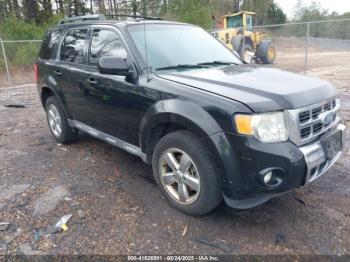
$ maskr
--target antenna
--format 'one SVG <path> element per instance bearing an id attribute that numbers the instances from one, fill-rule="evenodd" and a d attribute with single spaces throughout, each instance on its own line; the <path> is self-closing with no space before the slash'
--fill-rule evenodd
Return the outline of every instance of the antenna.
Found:
<path id="1" fill-rule="evenodd" d="M 148 57 L 147 39 L 146 28 L 146 22 L 144 21 L 143 20 L 144 24 L 143 22 L 144 28 L 144 38 L 145 50 L 146 62 L 146 66 L 147 82 L 151 81 L 150 80 L 149 75 L 149 69 L 150 69 Z"/>

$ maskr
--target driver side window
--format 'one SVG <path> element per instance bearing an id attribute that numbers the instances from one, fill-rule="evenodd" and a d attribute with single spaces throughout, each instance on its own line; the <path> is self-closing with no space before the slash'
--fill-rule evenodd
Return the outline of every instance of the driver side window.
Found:
<path id="1" fill-rule="evenodd" d="M 123 45 L 122 41 L 116 32 L 110 30 L 102 29 L 94 29 L 93 31 L 90 48 L 89 57 L 89 63 L 93 65 L 97 65 L 100 58 L 108 56 L 119 57 L 126 59 L 127 57 L 127 51 Z"/>

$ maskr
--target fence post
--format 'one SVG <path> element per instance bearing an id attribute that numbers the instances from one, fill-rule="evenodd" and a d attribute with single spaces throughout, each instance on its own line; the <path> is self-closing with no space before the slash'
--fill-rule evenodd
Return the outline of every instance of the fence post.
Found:
<path id="1" fill-rule="evenodd" d="M 10 85 L 11 86 L 12 86 L 12 82 L 11 77 L 9 71 L 8 63 L 7 60 L 7 56 L 6 56 L 4 44 L 2 39 L 0 36 L 0 39 L 3 55 L 6 71 L 8 81 Z"/>
<path id="2" fill-rule="evenodd" d="M 309 45 L 310 29 L 310 24 L 308 21 L 307 25 L 307 29 L 305 43 L 305 57 L 304 72 L 305 72 L 305 74 L 308 69 L 308 57 Z"/>

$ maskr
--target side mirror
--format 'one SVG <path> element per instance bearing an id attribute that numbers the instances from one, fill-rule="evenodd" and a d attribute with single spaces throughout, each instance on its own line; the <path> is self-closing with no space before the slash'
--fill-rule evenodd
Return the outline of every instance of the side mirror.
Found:
<path id="1" fill-rule="evenodd" d="M 101 74 L 107 74 L 125 76 L 129 76 L 130 72 L 129 66 L 125 60 L 125 59 L 118 57 L 103 57 L 99 59 L 98 67 Z"/>

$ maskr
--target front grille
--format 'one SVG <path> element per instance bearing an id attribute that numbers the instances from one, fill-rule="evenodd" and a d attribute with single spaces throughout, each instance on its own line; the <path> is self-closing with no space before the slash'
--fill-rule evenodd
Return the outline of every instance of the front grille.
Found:
<path id="1" fill-rule="evenodd" d="M 318 134 L 322 133 L 323 129 L 330 125 L 335 119 L 333 119 L 331 123 L 324 124 L 321 122 L 320 115 L 325 112 L 331 112 L 336 106 L 336 101 L 335 103 L 333 99 L 332 101 L 328 101 L 323 103 L 319 105 L 315 105 L 315 107 L 308 108 L 308 109 L 299 113 L 299 124 L 300 124 L 304 125 L 300 128 L 300 135 L 301 139 L 305 139 L 310 137 L 311 136 L 320 135 Z"/>
<path id="2" fill-rule="evenodd" d="M 305 138 L 309 136 L 310 136 L 311 132 L 311 127 L 307 127 L 302 129 L 301 128 L 300 134 L 301 138 Z"/>
<path id="3" fill-rule="evenodd" d="M 302 145 L 315 139 L 321 135 L 327 130 L 333 126 L 336 122 L 340 120 L 336 113 L 340 108 L 339 100 L 333 99 L 327 101 L 302 108 L 294 110 L 288 110 L 290 118 L 290 123 L 289 125 L 291 130 L 290 139 L 298 145 Z M 333 112 L 334 115 L 330 122 L 327 112 Z M 324 119 L 327 118 L 327 120 Z"/>
<path id="4" fill-rule="evenodd" d="M 309 121 L 310 119 L 310 113 L 309 111 L 306 111 L 299 113 L 299 122 L 304 123 Z"/>
<path id="5" fill-rule="evenodd" d="M 318 114 L 321 114 L 323 110 L 322 111 L 322 107 L 319 107 L 312 109 L 312 118 L 315 119 L 320 115 Z"/>
<path id="6" fill-rule="evenodd" d="M 313 133 L 316 134 L 320 133 L 323 127 L 324 126 L 320 123 L 313 125 Z"/>

